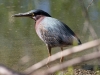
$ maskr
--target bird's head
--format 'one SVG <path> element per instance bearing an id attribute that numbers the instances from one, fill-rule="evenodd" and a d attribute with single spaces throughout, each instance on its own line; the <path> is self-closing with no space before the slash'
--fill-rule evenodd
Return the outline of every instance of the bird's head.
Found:
<path id="1" fill-rule="evenodd" d="M 28 12 L 24 13 L 19 13 L 12 16 L 15 17 L 29 17 L 35 20 L 37 20 L 41 17 L 44 16 L 51 17 L 48 13 L 42 10 L 38 9 L 36 10 L 32 10 Z"/>

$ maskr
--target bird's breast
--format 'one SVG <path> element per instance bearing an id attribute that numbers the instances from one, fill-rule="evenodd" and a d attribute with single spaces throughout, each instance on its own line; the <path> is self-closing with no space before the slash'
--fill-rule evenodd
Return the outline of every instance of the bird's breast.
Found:
<path id="1" fill-rule="evenodd" d="M 41 37 L 41 28 L 43 30 L 44 29 L 43 25 L 44 27 L 44 23 L 41 21 L 46 17 L 42 17 L 36 21 L 35 28 L 37 34 L 42 41 L 43 39 Z"/>
<path id="2" fill-rule="evenodd" d="M 36 19 L 35 29 L 39 28 L 40 24 L 45 17 L 43 17 L 39 18 L 37 21 Z"/>

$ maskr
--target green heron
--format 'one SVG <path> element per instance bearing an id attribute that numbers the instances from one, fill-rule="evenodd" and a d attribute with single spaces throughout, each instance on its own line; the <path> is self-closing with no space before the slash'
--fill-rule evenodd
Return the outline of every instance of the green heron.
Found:
<path id="1" fill-rule="evenodd" d="M 74 32 L 65 24 L 57 19 L 53 18 L 46 12 L 42 10 L 38 9 L 34 10 L 32 10 L 28 12 L 25 13 L 21 13 L 13 15 L 15 17 L 29 17 L 35 20 L 35 28 L 36 32 L 39 37 L 46 45 L 48 49 L 49 57 L 51 56 L 51 48 L 56 47 L 60 47 L 63 52 L 63 47 L 68 47 L 66 46 L 73 45 L 75 43 L 78 45 L 82 44 L 81 43 L 80 39 L 76 36 Z M 63 60 L 63 57 L 61 57 L 60 62 L 64 61 Z"/>

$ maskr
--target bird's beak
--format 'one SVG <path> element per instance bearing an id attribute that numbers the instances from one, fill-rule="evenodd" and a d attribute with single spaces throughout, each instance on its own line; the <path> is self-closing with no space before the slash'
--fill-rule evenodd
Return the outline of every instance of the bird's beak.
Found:
<path id="1" fill-rule="evenodd" d="M 28 13 L 19 13 L 12 16 L 14 17 L 31 17 L 33 15 L 31 14 L 27 12 Z"/>

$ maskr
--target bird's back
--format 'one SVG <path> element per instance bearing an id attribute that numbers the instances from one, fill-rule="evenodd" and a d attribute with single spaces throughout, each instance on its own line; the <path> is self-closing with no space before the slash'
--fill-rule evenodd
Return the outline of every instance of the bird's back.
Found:
<path id="1" fill-rule="evenodd" d="M 36 31 L 37 31 L 37 33 L 43 41 L 51 47 L 54 47 L 58 46 L 62 47 L 65 46 L 72 45 L 74 44 L 72 43 L 81 44 L 80 40 L 76 37 L 75 33 L 66 25 L 58 20 L 54 18 L 49 17 L 45 17 L 40 23 L 37 24 L 39 24 Z"/>

